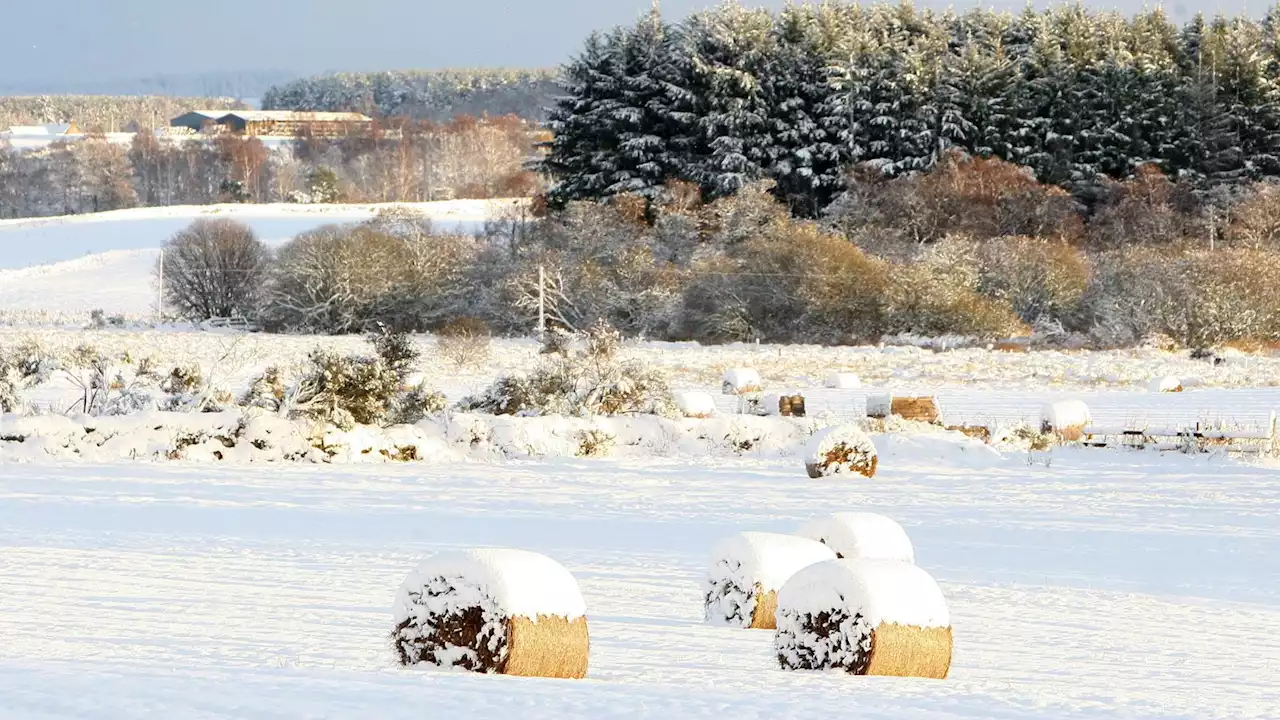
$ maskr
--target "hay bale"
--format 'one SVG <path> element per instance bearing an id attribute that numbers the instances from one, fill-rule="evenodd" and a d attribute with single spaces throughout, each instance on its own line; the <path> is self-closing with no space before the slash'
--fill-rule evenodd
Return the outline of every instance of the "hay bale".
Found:
<path id="1" fill-rule="evenodd" d="M 886 419 L 895 415 L 907 420 L 933 424 L 939 422 L 941 414 L 936 398 L 930 396 L 914 397 L 897 397 L 887 393 L 868 395 L 866 403 L 868 417 L 879 419 Z"/>
<path id="2" fill-rule="evenodd" d="M 675 405 L 684 417 L 695 418 L 711 418 L 716 410 L 714 398 L 707 392 L 682 392 L 675 395 Z"/>
<path id="3" fill-rule="evenodd" d="M 908 535 L 899 523 L 886 516 L 865 512 L 840 512 L 813 520 L 801 527 L 797 534 L 823 543 L 834 550 L 838 559 L 871 559 L 894 560 L 914 564 L 914 550 Z"/>
<path id="4" fill-rule="evenodd" d="M 767 416 L 802 417 L 806 416 L 805 396 L 798 394 L 769 394 L 762 397 L 757 406 L 760 413 Z"/>
<path id="5" fill-rule="evenodd" d="M 814 563 L 834 559 L 835 553 L 826 545 L 806 538 L 772 533 L 743 532 L 724 539 L 713 549 L 705 587 L 705 614 L 708 622 L 752 629 L 774 629 L 777 593 L 788 579 L 798 571 Z"/>
<path id="6" fill-rule="evenodd" d="M 482 549 L 437 554 L 424 560 L 408 576 L 397 595 L 394 611 L 396 626 L 391 636 L 401 665 L 431 664 L 443 667 L 457 667 L 476 672 L 552 678 L 583 678 L 587 671 L 589 644 L 585 605 L 574 577 L 562 566 L 541 554 L 511 549 Z"/>
<path id="7" fill-rule="evenodd" d="M 861 389 L 861 383 L 860 378 L 857 374 L 845 372 L 839 372 L 828 375 L 825 380 L 824 384 L 826 388 L 835 389 Z"/>
<path id="8" fill-rule="evenodd" d="M 851 674 L 933 678 L 947 678 L 952 656 L 953 640 L 948 608 L 937 584 L 925 571 L 911 564 L 890 560 L 842 559 L 814 564 L 794 574 L 778 594 L 776 649 L 781 668 L 795 670 L 819 670 L 842 669 Z"/>
<path id="9" fill-rule="evenodd" d="M 847 473 L 873 477 L 878 468 L 878 453 L 870 438 L 857 425 L 837 425 L 818 431 L 810 440 L 805 449 L 806 471 L 811 479 Z"/>
<path id="10" fill-rule="evenodd" d="M 1093 421 L 1088 407 L 1083 401 L 1075 400 L 1068 400 L 1045 404 L 1042 408 L 1041 417 L 1041 433 L 1057 436 L 1060 440 L 1073 441 L 1081 439 L 1084 435 L 1084 429 Z"/>
<path id="11" fill-rule="evenodd" d="M 1183 383 L 1178 377 L 1167 376 L 1166 377 L 1156 378 L 1150 381 L 1148 388 L 1149 392 L 1154 393 L 1180 393 L 1184 391 L 1184 387 Z"/>
<path id="12" fill-rule="evenodd" d="M 738 368 L 725 371 L 722 382 L 722 393 L 726 395 L 738 395 L 762 392 L 763 386 L 759 373 L 752 369 Z"/>
<path id="13" fill-rule="evenodd" d="M 907 420 L 933 424 L 939 422 L 941 415 L 937 400 L 933 397 L 893 397 L 891 405 L 892 414 Z"/>

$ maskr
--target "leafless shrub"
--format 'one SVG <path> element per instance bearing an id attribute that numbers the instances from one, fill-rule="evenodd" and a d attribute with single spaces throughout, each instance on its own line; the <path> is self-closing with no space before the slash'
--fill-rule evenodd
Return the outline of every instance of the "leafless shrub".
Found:
<path id="1" fill-rule="evenodd" d="M 166 242 L 158 271 L 162 278 L 165 301 L 183 318 L 199 321 L 217 317 L 254 317 L 259 309 L 262 289 L 265 282 L 270 252 L 247 225 L 233 220 L 218 218 L 197 220 Z"/>
<path id="2" fill-rule="evenodd" d="M 487 326 L 483 321 L 473 317 L 461 317 L 447 323 L 437 331 L 436 346 L 438 352 L 459 368 L 474 367 L 483 363 L 489 356 L 491 341 L 491 335 Z"/>

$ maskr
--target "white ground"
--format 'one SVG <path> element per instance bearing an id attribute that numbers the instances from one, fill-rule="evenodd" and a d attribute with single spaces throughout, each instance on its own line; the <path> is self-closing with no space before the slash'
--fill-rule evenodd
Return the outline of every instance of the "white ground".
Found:
<path id="1" fill-rule="evenodd" d="M 808 482 L 792 461 L 734 461 L 690 464 L 620 461 L 358 468 L 234 468 L 173 465 L 0 466 L 0 717 L 185 717 L 822 717 L 852 712 L 867 718 L 1272 718 L 1280 699 L 1280 490 L 1265 470 L 1177 457 L 1060 452 L 1049 469 L 1016 461 L 980 471 L 908 463 L 886 468 L 873 482 Z M 708 550 L 719 538 L 742 529 L 788 532 L 815 514 L 866 508 L 900 519 L 917 545 L 919 563 L 938 579 L 949 602 L 958 641 L 952 678 L 942 682 L 782 672 L 775 667 L 769 632 L 715 628 L 701 623 L 700 585 Z M 587 681 L 539 681 L 398 669 L 387 644 L 392 598 L 404 576 L 426 552 L 470 546 L 515 546 L 549 554 L 576 574 L 586 598 L 592 634 L 591 670 Z"/>

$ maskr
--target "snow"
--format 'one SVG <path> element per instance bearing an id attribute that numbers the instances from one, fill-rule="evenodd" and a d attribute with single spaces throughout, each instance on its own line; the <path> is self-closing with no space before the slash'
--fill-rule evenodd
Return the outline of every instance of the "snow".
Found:
<path id="1" fill-rule="evenodd" d="M 1156 378 L 1151 381 L 1148 387 L 1149 392 L 1156 393 L 1161 393 L 1182 392 L 1184 388 L 1182 381 L 1178 377 L 1166 376 L 1164 377 Z"/>
<path id="2" fill-rule="evenodd" d="M 0 464 L 0 719 L 143 718 L 422 717 L 594 718 L 653 716 L 689 718 L 830 718 L 834 707 L 852 707 L 869 720 L 1273 718 L 1280 699 L 1280 498 L 1274 469 L 1201 458 L 1069 449 L 1055 452 L 1051 468 L 1015 456 L 977 470 L 934 456 L 887 459 L 876 483 L 826 484 L 813 493 L 797 484 L 795 459 L 758 456 L 465 461 L 435 464 L 265 466 L 130 462 Z M 707 549 L 743 527 L 785 533 L 819 515 L 854 508 L 900 519 L 944 592 L 957 640 L 951 677 L 941 682 L 780 671 L 771 634 L 728 630 L 702 622 Z M 389 611 L 405 573 L 427 555 L 478 547 L 520 547 L 555 558 L 577 578 L 591 618 L 591 671 L 585 683 L 544 681 L 398 668 L 387 638 Z M 1274 404 L 1276 395 L 1256 388 L 1206 400 Z M 1132 407 L 1146 392 L 1116 392 L 1114 408 Z"/>
<path id="3" fill-rule="evenodd" d="M 716 406 L 714 398 L 709 393 L 698 391 L 676 392 L 675 397 L 676 408 L 686 417 L 710 417 L 716 413 Z"/>
<path id="4" fill-rule="evenodd" d="M 727 578 L 742 581 L 747 588 L 759 584 L 765 592 L 779 590 L 795 572 L 814 563 L 834 558 L 834 552 L 826 546 L 808 538 L 777 533 L 743 532 L 726 538 L 716 545 L 713 551 L 709 578 L 712 582 Z"/>
<path id="5" fill-rule="evenodd" d="M 753 369 L 743 368 L 725 370 L 722 381 L 722 389 L 724 394 L 740 394 L 744 392 L 761 390 L 763 386 L 759 372 Z"/>
<path id="6" fill-rule="evenodd" d="M 814 563 L 834 559 L 835 553 L 825 545 L 813 540 L 796 536 L 761 532 L 742 532 L 721 540 L 713 550 L 705 584 L 706 592 L 706 617 L 710 622 L 743 627 L 751 626 L 759 595 L 780 590 L 787 580 L 798 571 Z"/>
<path id="7" fill-rule="evenodd" d="M 894 520 L 881 514 L 865 512 L 842 512 L 814 519 L 807 523 L 798 531 L 798 535 L 822 542 L 844 559 L 882 559 L 914 563 L 914 550 L 907 534 L 900 524 Z"/>
<path id="8" fill-rule="evenodd" d="M 1065 400 L 1057 402 L 1045 404 L 1042 409 L 1041 417 L 1042 423 L 1046 425 L 1051 429 L 1058 429 L 1088 426 L 1092 421 L 1092 415 L 1089 408 L 1082 400 Z"/>
<path id="9" fill-rule="evenodd" d="M 885 393 L 881 392 L 868 395 L 866 401 L 866 414 L 868 417 L 881 418 L 889 418 L 892 414 L 893 395 L 890 393 Z"/>
<path id="10" fill-rule="evenodd" d="M 433 605 L 443 603 L 458 608 L 482 606 L 488 600 L 505 617 L 525 617 L 535 620 L 541 615 L 576 619 L 586 614 L 586 606 L 576 580 L 562 565 L 544 555 L 524 550 L 491 548 L 438 553 L 425 559 L 408 575 L 397 594 L 393 610 L 395 625 L 415 615 L 425 608 L 438 615 L 447 611 Z M 427 582 L 440 577 L 459 581 L 459 592 L 445 598 L 410 600 L 410 593 L 420 593 Z"/>
<path id="11" fill-rule="evenodd" d="M 861 378 L 855 373 L 849 373 L 841 372 L 828 375 L 824 383 L 825 387 L 831 389 L 861 389 Z"/>
<path id="12" fill-rule="evenodd" d="M 949 627 L 951 622 L 945 599 L 936 582 L 927 572 L 916 565 L 895 560 L 846 558 L 830 560 L 810 566 L 796 573 L 783 587 L 778 596 L 778 614 L 780 624 L 784 614 L 794 617 L 798 614 L 814 615 L 836 609 L 860 614 L 872 628 L 887 623 L 924 627 Z"/>

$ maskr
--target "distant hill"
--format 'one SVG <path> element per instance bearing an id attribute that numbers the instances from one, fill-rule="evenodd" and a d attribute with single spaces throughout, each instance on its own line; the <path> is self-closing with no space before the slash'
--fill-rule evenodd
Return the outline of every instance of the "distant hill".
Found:
<path id="1" fill-rule="evenodd" d="M 251 98 L 260 98 L 268 88 L 295 78 L 298 74 L 282 71 L 267 70 L 263 71 L 222 71 L 187 74 L 163 74 L 144 77 L 75 81 L 22 81 L 0 82 L 0 95 L 126 95 Z"/>
<path id="2" fill-rule="evenodd" d="M 545 110 L 559 93 L 555 80 L 557 71 L 546 69 L 493 69 L 479 70 L 402 71 L 330 74 L 296 80 L 271 88 L 261 98 L 262 109 L 286 110 L 355 111 L 377 116 L 394 116 L 446 122 L 460 115 L 515 115 L 532 120 L 545 119 Z"/>

